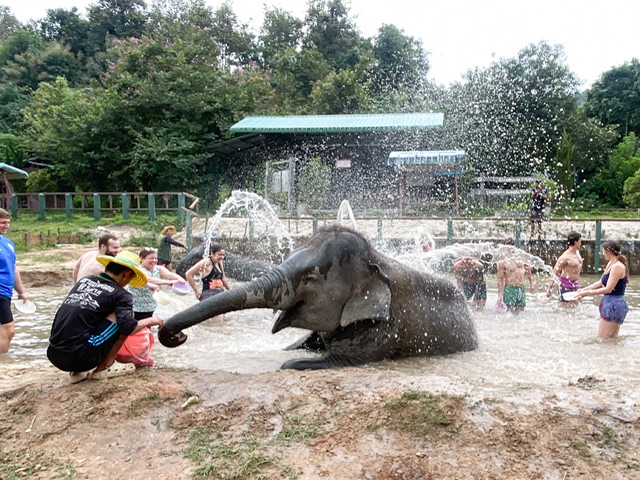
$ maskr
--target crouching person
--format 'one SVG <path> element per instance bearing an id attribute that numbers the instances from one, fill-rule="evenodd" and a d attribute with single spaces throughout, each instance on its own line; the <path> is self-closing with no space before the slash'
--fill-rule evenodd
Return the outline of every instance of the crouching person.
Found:
<path id="1" fill-rule="evenodd" d="M 138 321 L 134 317 L 132 296 L 124 287 L 130 285 L 137 287 L 146 286 L 147 276 L 139 267 L 139 256 L 131 252 L 123 251 L 114 256 L 97 256 L 96 260 L 105 266 L 105 272 L 95 276 L 90 276 L 80 279 L 74 286 L 55 315 L 51 331 L 47 355 L 52 364 L 61 370 L 70 372 L 70 382 L 75 383 L 89 378 L 96 379 L 107 378 L 134 371 L 135 365 L 115 363 L 115 357 L 127 336 L 147 327 L 163 325 L 163 320 L 154 316 Z"/>

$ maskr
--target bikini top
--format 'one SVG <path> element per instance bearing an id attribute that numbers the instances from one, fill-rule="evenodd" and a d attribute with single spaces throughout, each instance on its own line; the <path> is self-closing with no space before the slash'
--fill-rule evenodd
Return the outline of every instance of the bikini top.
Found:
<path id="1" fill-rule="evenodd" d="M 626 287 L 628 280 L 626 276 L 618 281 L 614 288 L 610 293 L 605 295 L 614 295 L 621 296 L 625 294 Z M 609 279 L 610 273 L 604 273 L 601 278 L 601 282 L 603 286 L 606 286 Z"/>

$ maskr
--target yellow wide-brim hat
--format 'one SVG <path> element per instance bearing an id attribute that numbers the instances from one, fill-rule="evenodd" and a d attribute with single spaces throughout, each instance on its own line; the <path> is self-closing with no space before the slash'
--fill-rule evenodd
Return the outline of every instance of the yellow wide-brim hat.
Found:
<path id="1" fill-rule="evenodd" d="M 175 232 L 177 231 L 175 227 L 176 226 L 170 225 L 169 226 L 165 226 L 161 231 L 161 235 L 166 235 L 167 231 L 171 229 Z"/>
<path id="2" fill-rule="evenodd" d="M 138 255 L 132 252 L 126 251 L 121 251 L 117 256 L 99 255 L 96 258 L 97 261 L 106 267 L 109 263 L 114 262 L 131 270 L 135 273 L 135 277 L 128 284 L 134 287 L 143 287 L 147 285 L 147 276 L 139 267 L 140 263 L 140 259 Z"/>

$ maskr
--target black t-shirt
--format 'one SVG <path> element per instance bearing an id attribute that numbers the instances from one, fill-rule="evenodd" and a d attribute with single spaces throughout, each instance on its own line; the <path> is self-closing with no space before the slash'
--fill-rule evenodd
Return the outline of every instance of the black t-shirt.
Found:
<path id="1" fill-rule="evenodd" d="M 107 275 L 101 274 L 97 276 L 83 277 L 72 289 L 57 312 L 54 319 L 49 340 L 52 348 L 62 351 L 71 352 L 87 342 L 91 343 L 100 342 L 100 335 L 104 333 L 105 318 L 115 311 L 118 334 L 129 335 L 138 326 L 133 314 L 133 302 L 131 294 L 119 285 Z"/>

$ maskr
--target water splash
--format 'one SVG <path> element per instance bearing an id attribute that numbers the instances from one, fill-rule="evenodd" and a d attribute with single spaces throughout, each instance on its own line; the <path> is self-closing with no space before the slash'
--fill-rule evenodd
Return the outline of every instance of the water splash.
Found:
<path id="1" fill-rule="evenodd" d="M 357 231 L 357 228 L 355 218 L 349 201 L 345 199 L 341 203 L 338 209 L 337 216 L 337 223 L 340 225 L 346 225 Z M 345 216 L 348 221 L 347 223 L 345 220 Z"/>
<path id="2" fill-rule="evenodd" d="M 255 193 L 244 191 L 233 191 L 231 195 L 220 207 L 210 220 L 206 229 L 205 252 L 208 252 L 211 243 L 211 239 L 217 231 L 223 218 L 234 216 L 246 217 L 249 236 L 255 239 L 256 248 L 262 250 L 267 257 L 276 256 L 275 260 L 281 262 L 293 248 L 294 242 L 287 229 L 282 223 L 275 211 L 268 201 Z"/>

